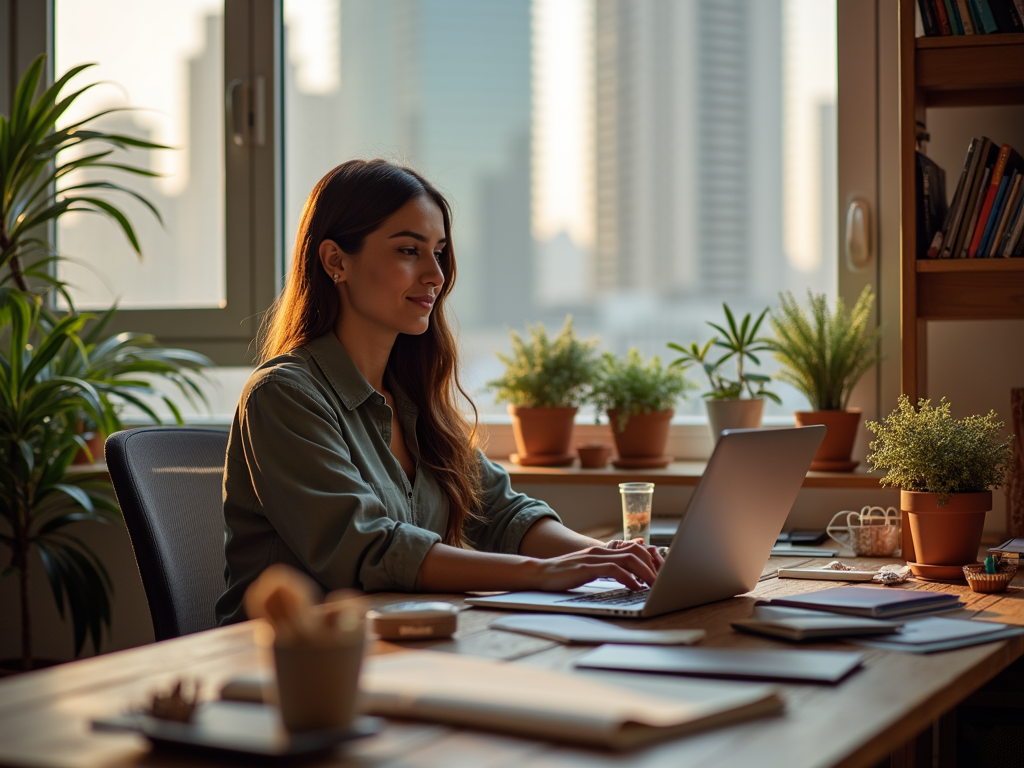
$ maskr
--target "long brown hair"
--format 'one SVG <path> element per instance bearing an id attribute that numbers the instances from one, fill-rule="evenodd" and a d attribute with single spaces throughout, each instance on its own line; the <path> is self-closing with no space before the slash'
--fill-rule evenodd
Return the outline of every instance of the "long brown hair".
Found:
<path id="1" fill-rule="evenodd" d="M 462 547 L 466 522 L 478 518 L 482 494 L 478 462 L 476 408 L 459 382 L 457 347 L 446 313 L 446 299 L 455 283 L 456 266 L 452 242 L 450 206 L 440 192 L 415 171 L 380 160 L 349 160 L 330 171 L 318 182 L 305 203 L 300 220 L 291 267 L 285 287 L 265 319 L 260 336 L 260 359 L 262 363 L 334 330 L 341 304 L 333 283 L 321 266 L 317 250 L 324 240 L 331 239 L 346 253 L 359 254 L 367 235 L 379 228 L 390 215 L 419 195 L 429 195 L 442 212 L 446 242 L 439 261 L 445 279 L 436 296 L 427 331 L 420 335 L 399 334 L 386 367 L 419 410 L 416 430 L 421 460 L 430 468 L 450 503 L 444 543 Z M 474 419 L 471 424 L 457 407 L 461 398 L 473 409 Z"/>

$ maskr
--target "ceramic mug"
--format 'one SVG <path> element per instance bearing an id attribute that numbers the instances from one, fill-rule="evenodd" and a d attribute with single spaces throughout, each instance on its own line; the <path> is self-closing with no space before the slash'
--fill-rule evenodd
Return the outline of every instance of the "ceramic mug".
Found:
<path id="1" fill-rule="evenodd" d="M 858 556 L 873 557 L 890 557 L 900 545 L 901 513 L 894 507 L 884 508 L 876 506 L 864 506 L 860 512 L 850 511 L 842 511 L 836 514 L 828 525 L 826 530 L 829 536 L 843 546 L 851 548 Z"/>

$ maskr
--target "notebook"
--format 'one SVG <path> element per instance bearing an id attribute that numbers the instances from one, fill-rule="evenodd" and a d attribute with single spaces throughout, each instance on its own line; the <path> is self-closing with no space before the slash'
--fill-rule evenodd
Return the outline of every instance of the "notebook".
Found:
<path id="1" fill-rule="evenodd" d="M 519 633 L 549 639 L 568 644 L 598 645 L 608 643 L 656 645 L 690 645 L 702 639 L 706 633 L 703 629 L 647 630 L 623 628 L 607 622 L 587 617 L 557 614 L 517 614 L 499 618 L 490 623 L 489 628 Z"/>
<path id="2" fill-rule="evenodd" d="M 957 595 L 888 587 L 849 586 L 823 590 L 764 601 L 758 604 L 795 607 L 848 615 L 881 618 L 897 618 L 919 614 L 951 610 L 963 606 Z"/>
<path id="3" fill-rule="evenodd" d="M 576 660 L 575 667 L 624 671 L 663 673 L 702 677 L 799 682 L 837 683 L 863 664 L 863 656 L 857 652 L 794 650 L 738 650 L 734 649 L 603 645 Z"/>
<path id="4" fill-rule="evenodd" d="M 732 622 L 732 627 L 738 631 L 775 637 L 792 641 L 799 641 L 867 635 L 886 635 L 897 632 L 902 626 L 901 622 L 841 615 L 803 609 L 758 605 L 750 618 Z"/>
<path id="5" fill-rule="evenodd" d="M 928 617 L 908 621 L 898 634 L 872 638 L 858 639 L 858 643 L 888 650 L 894 650 L 915 653 L 928 653 L 965 647 L 996 641 L 1024 634 L 1024 627 L 1019 627 L 991 622 L 935 617 Z"/>

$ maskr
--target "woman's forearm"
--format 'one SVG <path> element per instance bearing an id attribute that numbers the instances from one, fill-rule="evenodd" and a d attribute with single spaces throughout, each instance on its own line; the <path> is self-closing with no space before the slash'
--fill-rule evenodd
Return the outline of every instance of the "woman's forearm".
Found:
<path id="1" fill-rule="evenodd" d="M 417 590 L 427 592 L 497 591 L 530 589 L 536 567 L 532 558 L 518 555 L 508 555 L 473 551 L 436 543 L 428 552 L 419 568 L 416 585 Z"/>
<path id="2" fill-rule="evenodd" d="M 552 518 L 546 517 L 539 520 L 530 527 L 520 542 L 519 553 L 528 557 L 543 558 L 555 557 L 595 546 L 604 546 L 603 542 L 583 535 L 571 530 Z"/>

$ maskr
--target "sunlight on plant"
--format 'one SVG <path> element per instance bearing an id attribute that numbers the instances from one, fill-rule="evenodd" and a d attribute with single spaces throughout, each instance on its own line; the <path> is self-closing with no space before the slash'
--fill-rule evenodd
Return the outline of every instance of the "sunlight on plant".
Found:
<path id="1" fill-rule="evenodd" d="M 694 383 L 688 380 L 682 368 L 663 365 L 659 357 L 655 356 L 646 364 L 636 348 L 632 348 L 622 360 L 609 353 L 603 355 L 590 400 L 597 408 L 598 417 L 602 411 L 614 409 L 621 411 L 616 429 L 622 432 L 629 416 L 662 411 L 672 408 L 680 398 L 684 398 L 688 392 L 698 388 Z"/>

